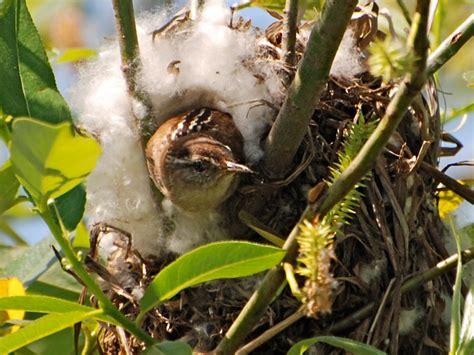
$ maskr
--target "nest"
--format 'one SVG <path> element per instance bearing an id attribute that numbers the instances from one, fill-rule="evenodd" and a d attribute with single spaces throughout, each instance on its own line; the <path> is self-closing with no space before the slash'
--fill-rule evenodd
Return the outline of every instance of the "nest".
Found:
<path id="1" fill-rule="evenodd" d="M 447 328 L 442 319 L 445 303 L 442 296 L 449 293 L 452 283 L 451 275 L 442 276 L 412 292 L 402 293 L 401 286 L 409 276 L 423 272 L 448 256 L 443 239 L 444 228 L 437 213 L 437 183 L 420 166 L 425 163 L 436 167 L 439 154 L 439 121 L 436 95 L 429 102 L 420 95 L 411 107 L 382 155 L 375 162 L 371 177 L 362 190 L 363 198 L 355 215 L 335 239 L 335 260 L 331 268 L 338 285 L 332 296 L 332 312 L 315 318 L 303 318 L 261 346 L 256 352 L 260 354 L 285 354 L 292 344 L 302 339 L 328 333 L 366 342 L 390 353 L 446 353 Z M 362 113 L 368 122 L 382 117 L 393 89 L 393 85 L 383 85 L 380 80 L 364 73 L 350 81 L 331 78 L 313 116 L 308 134 L 300 150 L 288 179 L 278 182 L 246 181 L 231 202 L 236 210 L 248 199 L 265 191 L 265 207 L 251 212 L 277 234 L 287 235 L 297 222 L 306 206 L 310 188 L 327 178 L 343 142 L 343 131 Z M 262 277 L 257 275 L 250 278 L 212 281 L 183 291 L 173 299 L 149 312 L 143 323 L 144 328 L 157 340 L 184 340 L 198 352 L 209 352 L 216 347 L 249 298 Z M 101 273 L 104 289 L 120 310 L 133 319 L 139 311 L 134 290 L 144 288 L 162 268 L 176 256 L 170 255 L 159 260 L 145 260 L 134 250 L 124 232 L 118 232 L 116 252 L 109 258 L 107 270 Z M 300 304 L 287 289 L 271 305 L 247 339 L 251 340 L 300 309 Z M 114 326 L 104 326 L 100 343 L 104 353 L 137 353 L 144 348 L 143 344 Z M 353 313 L 372 301 L 377 301 L 377 309 L 366 318 L 353 320 Z M 265 49 L 260 59 L 278 61 Z M 409 326 L 403 325 L 405 314 L 415 314 Z M 249 234 L 249 240 L 264 242 L 260 236 Z M 267 44 L 279 45 L 266 33 Z M 240 22 L 235 30 L 245 30 L 246 23 Z M 336 350 L 323 347 L 325 353 L 341 353 Z M 383 302 L 390 291 L 393 295 L 391 302 Z M 295 69 L 285 67 L 283 78 Z M 101 268 L 92 260 L 96 270 Z"/>

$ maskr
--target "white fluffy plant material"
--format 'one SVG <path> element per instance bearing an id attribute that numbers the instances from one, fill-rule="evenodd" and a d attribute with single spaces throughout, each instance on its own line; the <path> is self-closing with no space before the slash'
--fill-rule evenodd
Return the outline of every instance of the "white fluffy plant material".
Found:
<path id="1" fill-rule="evenodd" d="M 275 101 L 275 97 L 281 97 L 281 85 L 276 75 L 270 76 L 271 68 L 260 67 L 268 80 L 261 83 L 245 63 L 256 57 L 256 34 L 252 31 L 240 32 L 229 28 L 230 10 L 220 1 L 209 1 L 197 20 L 185 24 L 172 33 L 157 36 L 153 42 L 151 33 L 167 20 L 159 14 L 146 14 L 136 21 L 143 67 L 137 83 L 151 97 L 156 127 L 165 119 L 192 107 L 212 107 L 230 113 L 244 138 L 247 163 L 254 163 L 261 158 L 260 140 L 272 117 L 272 110 L 266 105 L 255 107 L 255 100 Z M 86 214 L 90 223 L 104 222 L 132 233 L 134 247 L 144 255 L 159 255 L 165 251 L 182 253 L 198 245 L 222 238 L 223 234 L 217 226 L 219 222 L 216 216 L 196 216 L 178 210 L 165 201 L 165 215 L 159 213 L 154 205 L 146 165 L 140 145 L 140 136 L 132 114 L 121 69 L 119 46 L 115 43 L 102 49 L 97 60 L 82 68 L 79 82 L 73 92 L 73 106 L 78 114 L 78 124 L 94 134 L 100 142 L 103 152 L 96 168 L 87 180 L 87 199 Z M 169 233 L 169 217 L 174 221 L 175 228 Z M 170 64 L 180 71 L 170 70 Z"/>

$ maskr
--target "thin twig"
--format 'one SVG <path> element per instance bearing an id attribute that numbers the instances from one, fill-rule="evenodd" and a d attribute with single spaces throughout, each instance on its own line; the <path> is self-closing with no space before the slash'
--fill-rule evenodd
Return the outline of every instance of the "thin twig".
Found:
<path id="1" fill-rule="evenodd" d="M 284 24 L 282 40 L 282 46 L 284 61 L 288 64 L 292 66 L 296 65 L 296 54 L 295 50 L 296 46 L 296 38 L 298 23 L 298 0 L 287 0 L 286 2 L 285 9 Z"/>
<path id="2" fill-rule="evenodd" d="M 301 307 L 294 313 L 285 319 L 263 333 L 261 335 L 245 345 L 236 352 L 236 355 L 244 355 L 249 353 L 257 348 L 285 329 L 293 324 L 297 321 L 304 317 L 305 313 L 304 309 L 305 308 Z"/>
<path id="3" fill-rule="evenodd" d="M 41 210 L 41 216 L 49 228 L 55 239 L 61 248 L 69 262 L 74 270 L 75 274 L 79 277 L 81 281 L 96 298 L 98 300 L 101 310 L 114 321 L 114 325 L 119 325 L 125 328 L 129 332 L 134 335 L 139 339 L 143 341 L 148 345 L 152 345 L 154 341 L 151 336 L 122 314 L 115 306 L 109 298 L 105 295 L 100 287 L 86 270 L 81 262 L 78 258 L 69 241 L 69 236 L 63 233 L 56 221 L 57 217 L 53 217 L 50 206 L 46 205 L 37 207 Z"/>
<path id="4" fill-rule="evenodd" d="M 440 262 L 435 266 L 419 275 L 415 276 L 404 282 L 401 288 L 401 293 L 403 294 L 407 292 L 412 291 L 424 284 L 455 268 L 458 260 L 458 254 L 455 254 Z M 337 333 L 353 326 L 371 314 L 378 304 L 376 302 L 372 302 L 340 321 L 331 326 L 327 331 L 331 333 Z M 474 247 L 461 252 L 463 265 L 474 259 Z M 390 293 L 389 298 L 393 297 L 393 293 Z"/>
<path id="5" fill-rule="evenodd" d="M 467 186 L 460 183 L 456 180 L 452 178 L 440 171 L 434 167 L 422 161 L 420 168 L 426 172 L 436 181 L 443 184 L 448 188 L 470 203 L 474 205 L 474 191 Z"/>
<path id="6" fill-rule="evenodd" d="M 264 168 L 271 177 L 278 177 L 283 176 L 289 168 L 297 151 L 300 146 L 319 98 L 326 85 L 331 66 L 345 30 L 357 3 L 355 0 L 326 0 L 324 6 L 320 21 L 315 26 L 311 32 L 305 52 L 290 88 L 288 90 L 288 94 L 265 142 L 265 149 Z"/>
<path id="7" fill-rule="evenodd" d="M 398 4 L 401 10 L 404 17 L 408 24 L 409 25 L 411 26 L 411 20 L 410 15 L 405 3 L 404 4 L 404 0 L 397 0 L 397 4 Z"/>
<path id="8" fill-rule="evenodd" d="M 333 184 L 325 196 L 324 201 L 315 212 L 306 207 L 297 225 L 293 229 L 283 247 L 287 252 L 284 262 L 294 262 L 297 255 L 298 246 L 296 238 L 299 234 L 299 225 L 303 220 L 318 214 L 321 218 L 329 212 L 370 170 L 377 157 L 383 149 L 404 115 L 414 97 L 419 93 L 426 80 L 426 61 L 428 48 L 427 23 L 429 8 L 429 1 L 419 0 L 410 33 L 408 47 L 415 52 L 417 59 L 414 64 L 412 73 L 407 74 L 387 109 L 377 128 L 351 164 Z M 227 354 L 233 353 L 253 328 L 277 293 L 285 278 L 283 269 L 279 266 L 272 269 L 267 273 L 259 287 L 251 297 L 218 346 L 215 352 Z M 289 145 L 289 140 L 284 139 L 287 133 L 294 130 L 286 128 L 282 131 L 283 126 L 287 127 L 300 125 L 302 121 L 282 120 L 282 112 L 288 113 L 287 118 L 299 118 L 304 116 L 293 116 L 304 106 L 314 109 L 312 104 L 314 97 L 306 92 L 303 96 L 299 87 L 308 86 L 309 81 L 318 86 L 319 81 L 310 80 L 316 78 L 310 72 L 307 77 L 301 76 L 303 65 L 301 65 L 290 90 L 286 105 L 279 113 L 280 122 L 272 127 L 274 134 L 270 133 L 268 143 L 273 154 L 283 148 L 272 144 L 272 139 L 281 139 Z M 326 1 L 322 17 L 323 21 L 336 22 L 341 25 L 341 18 L 339 12 L 347 9 L 348 4 L 342 4 L 337 1 Z M 305 57 L 318 56 L 313 52 L 316 47 L 313 42 L 316 36 L 321 40 L 319 30 L 313 30 Z M 306 130 L 306 121 L 302 131 L 301 138 Z M 273 160 L 283 160 L 280 156 L 276 155 Z M 288 160 L 289 150 L 283 149 Z M 284 164 L 278 166 L 276 172 L 280 168 L 284 168 Z M 290 141 L 295 137 L 289 134 Z M 342 37 L 343 30 L 338 29 Z M 319 28 L 327 28 L 321 24 Z M 319 92 L 310 90 L 312 94 Z M 323 40 L 323 46 L 328 44 Z M 267 162 L 273 162 L 270 157 Z M 334 18 L 328 17 L 330 13 Z M 298 97 L 298 101 L 292 101 Z"/>
<path id="9" fill-rule="evenodd" d="M 375 328 L 381 316 L 382 312 L 382 311 L 385 307 L 388 301 L 389 296 L 392 291 L 393 287 L 395 283 L 395 279 L 392 279 L 389 284 L 379 305 L 376 314 L 372 323 L 369 329 L 366 342 L 368 344 L 370 344 L 375 330 Z"/>
<path id="10" fill-rule="evenodd" d="M 474 14 L 472 14 L 446 39 L 442 42 L 438 48 L 431 54 L 428 60 L 428 67 L 427 69 L 428 75 L 432 75 L 438 70 L 459 51 L 462 46 L 474 35 Z"/>

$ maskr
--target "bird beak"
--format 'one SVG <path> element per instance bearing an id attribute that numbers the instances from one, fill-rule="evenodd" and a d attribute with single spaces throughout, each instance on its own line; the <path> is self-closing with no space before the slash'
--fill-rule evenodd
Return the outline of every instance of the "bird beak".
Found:
<path id="1" fill-rule="evenodd" d="M 227 161 L 226 163 L 225 161 L 225 168 L 227 171 L 239 173 L 246 173 L 255 174 L 255 172 L 253 170 L 246 166 L 245 165 Z"/>

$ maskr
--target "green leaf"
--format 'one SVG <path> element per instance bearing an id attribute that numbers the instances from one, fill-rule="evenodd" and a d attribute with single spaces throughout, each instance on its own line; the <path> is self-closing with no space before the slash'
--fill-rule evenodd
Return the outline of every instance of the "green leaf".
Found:
<path id="1" fill-rule="evenodd" d="M 303 340 L 293 345 L 287 354 L 290 355 L 302 355 L 307 349 L 313 345 L 318 342 L 322 342 L 344 350 L 348 352 L 353 353 L 359 355 L 386 355 L 386 353 L 376 348 L 366 344 L 350 339 L 340 337 L 330 336 L 321 336 Z"/>
<path id="2" fill-rule="evenodd" d="M 78 304 L 77 303 L 53 297 L 36 295 L 28 295 L 24 296 L 13 296 L 0 298 L 0 310 L 22 310 L 30 312 L 45 313 L 55 313 L 78 312 L 91 312 L 96 311 L 96 309 Z"/>
<path id="3" fill-rule="evenodd" d="M 470 288 L 465 300 L 464 307 L 464 314 L 462 323 L 461 328 L 461 337 L 458 352 L 459 355 L 465 355 L 474 354 L 474 283 L 470 285 Z"/>
<path id="4" fill-rule="evenodd" d="M 84 221 L 78 225 L 75 231 L 75 233 L 73 241 L 73 248 L 78 249 L 82 248 L 85 249 L 89 249 L 90 247 L 90 239 L 89 232 L 86 225 L 85 225 Z"/>
<path id="5" fill-rule="evenodd" d="M 0 17 L 3 17 L 7 12 L 13 1 L 14 0 L 0 0 Z"/>
<path id="6" fill-rule="evenodd" d="M 50 246 L 52 244 L 57 245 L 55 241 L 52 237 L 49 237 L 30 247 L 23 247 L 21 253 L 17 253 L 13 247 L 11 251 L 2 251 L 1 256 L 1 265 L 5 265 L 3 271 L 6 276 L 14 276 L 19 278 L 27 287 L 42 274 L 54 264 L 58 262 L 53 253 Z"/>
<path id="7" fill-rule="evenodd" d="M 97 317 L 103 311 L 99 310 L 95 310 L 90 312 L 79 311 L 53 314 L 49 314 L 29 323 L 18 331 L 9 335 L 0 338 L 0 354 L 7 354 L 31 343 L 44 337 L 58 332 L 84 320 Z"/>
<path id="8" fill-rule="evenodd" d="M 285 7 L 285 0 L 252 0 L 251 3 L 252 6 L 256 6 L 261 8 L 283 12 L 283 11 Z"/>
<path id="9" fill-rule="evenodd" d="M 471 103 L 459 108 L 454 108 L 449 111 L 444 117 L 442 120 L 442 123 L 446 123 L 461 116 L 463 116 L 469 114 L 470 112 L 474 112 L 474 103 Z"/>
<path id="10" fill-rule="evenodd" d="M 85 206 L 86 200 L 86 193 L 84 187 L 80 184 L 55 200 L 56 207 L 61 219 L 61 221 L 68 231 L 74 231 L 81 220 L 84 213 Z M 54 211 L 52 214 L 55 215 Z"/>
<path id="11" fill-rule="evenodd" d="M 155 306 L 171 298 L 184 289 L 204 282 L 216 279 L 245 277 L 269 269 L 281 261 L 286 252 L 281 249 L 269 246 L 239 241 L 229 241 L 209 244 L 198 248 L 182 256 L 161 271 L 147 288 L 141 302 L 142 315 Z"/>
<path id="12" fill-rule="evenodd" d="M 10 161 L 7 161 L 0 169 L 0 215 L 7 210 L 15 204 L 16 196 L 18 189 L 20 184 L 15 176 L 13 167 Z"/>
<path id="13" fill-rule="evenodd" d="M 460 342 L 461 316 L 461 299 L 462 295 L 461 290 L 463 281 L 462 280 L 462 270 L 463 266 L 461 257 L 459 257 L 457 262 L 457 266 L 455 282 L 453 289 L 453 293 L 451 307 L 450 341 L 450 355 L 458 354 L 457 350 Z M 451 231 L 455 240 L 458 255 L 461 255 L 461 245 L 460 238 L 455 228 L 453 219 L 451 216 L 449 220 Z"/>
<path id="14" fill-rule="evenodd" d="M 60 64 L 62 63 L 66 63 L 82 61 L 83 60 L 92 58 L 97 56 L 97 51 L 93 49 L 89 48 L 70 48 L 66 50 L 56 59 L 56 63 Z"/>
<path id="15" fill-rule="evenodd" d="M 68 328 L 48 336 L 40 339 L 14 352 L 15 355 L 38 355 L 42 354 L 53 355 L 75 355 L 74 348 L 74 337 L 72 328 Z"/>
<path id="16" fill-rule="evenodd" d="M 82 290 L 82 285 L 74 278 L 63 270 L 59 262 L 56 262 L 28 286 L 27 293 L 54 297 L 72 301 L 77 301 Z"/>
<path id="17" fill-rule="evenodd" d="M 282 13 L 285 7 L 286 0 L 251 0 L 250 2 L 252 6 L 256 6 L 265 9 L 277 11 Z M 313 10 L 314 9 L 319 12 L 321 11 L 323 6 L 324 0 L 309 0 L 305 1 L 300 1 L 300 8 L 304 7 L 309 10 Z"/>
<path id="18" fill-rule="evenodd" d="M 254 216 L 247 212 L 243 210 L 239 212 L 239 219 L 250 228 L 268 241 L 274 245 L 279 247 L 283 247 L 285 241 L 282 237 L 277 235 L 266 226 L 262 223 Z"/>
<path id="19" fill-rule="evenodd" d="M 32 21 L 24 0 L 14 0 L 7 12 L 0 20 L 0 109 L 5 115 L 34 117 L 43 121 L 54 123 L 66 121 L 71 121 L 71 114 L 68 106 L 63 98 L 59 93 L 57 89 L 54 76 L 50 66 L 39 35 Z"/>
<path id="20" fill-rule="evenodd" d="M 17 177 L 29 192 L 40 207 L 49 199 L 61 196 L 81 183 L 92 170 L 100 153 L 100 147 L 97 142 L 92 139 L 75 134 L 70 122 L 53 125 L 28 118 L 19 118 L 14 121 L 11 148 L 11 158 Z"/>
<path id="21" fill-rule="evenodd" d="M 144 352 L 143 355 L 192 355 L 193 353 L 192 348 L 186 343 L 179 341 L 162 341 L 162 342 L 155 344 Z"/>

